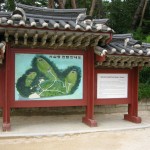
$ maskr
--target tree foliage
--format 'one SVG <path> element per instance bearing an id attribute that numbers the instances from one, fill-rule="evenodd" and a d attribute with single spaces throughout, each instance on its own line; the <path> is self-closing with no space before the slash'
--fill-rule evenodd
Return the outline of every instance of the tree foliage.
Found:
<path id="1" fill-rule="evenodd" d="M 138 5 L 139 0 L 127 0 L 123 1 L 119 0 L 113 0 L 110 4 L 110 24 L 112 28 L 117 32 L 115 33 L 124 33 L 128 32 L 129 29 L 131 29 L 131 25 L 133 17 L 133 16 Z"/>

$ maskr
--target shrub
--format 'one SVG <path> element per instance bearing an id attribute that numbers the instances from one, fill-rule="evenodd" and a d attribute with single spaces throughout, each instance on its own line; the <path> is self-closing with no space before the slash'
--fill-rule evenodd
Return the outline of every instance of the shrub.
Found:
<path id="1" fill-rule="evenodd" d="M 140 76 L 139 77 L 140 83 L 149 84 L 150 86 L 150 68 L 148 67 L 144 67 L 140 72 Z"/>
<path id="2" fill-rule="evenodd" d="M 146 38 L 145 42 L 148 43 L 150 43 L 150 36 L 149 34 Z"/>
<path id="3" fill-rule="evenodd" d="M 139 85 L 139 94 L 138 92 L 139 96 L 139 100 L 143 99 L 147 98 L 146 99 L 150 98 L 150 68 L 146 67 L 145 67 L 140 71 L 139 82 L 140 82 Z"/>
<path id="4" fill-rule="evenodd" d="M 150 97 L 150 84 L 146 84 L 140 83 L 139 86 L 138 99 L 140 100 L 145 99 L 149 99 Z"/>

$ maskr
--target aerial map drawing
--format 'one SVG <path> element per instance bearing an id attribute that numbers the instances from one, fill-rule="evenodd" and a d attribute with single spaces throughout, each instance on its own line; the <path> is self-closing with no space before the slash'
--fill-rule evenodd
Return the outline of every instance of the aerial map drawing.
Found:
<path id="1" fill-rule="evenodd" d="M 79 55 L 78 56 L 74 55 L 45 55 L 27 54 L 16 54 L 15 59 L 15 65 L 17 66 L 15 72 L 15 80 L 16 84 L 15 91 L 15 99 L 18 100 L 22 100 L 20 99 L 27 100 L 33 99 L 38 100 L 59 99 L 81 99 L 82 97 L 82 83 L 83 57 Z M 30 55 L 30 59 L 25 59 Z"/>

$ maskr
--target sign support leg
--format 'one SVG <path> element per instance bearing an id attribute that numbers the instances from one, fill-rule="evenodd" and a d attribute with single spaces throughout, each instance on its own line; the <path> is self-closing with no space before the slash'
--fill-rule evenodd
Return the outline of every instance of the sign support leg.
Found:
<path id="1" fill-rule="evenodd" d="M 88 49 L 88 59 L 87 63 L 88 61 L 87 70 L 87 89 L 88 87 L 87 94 L 87 102 L 86 111 L 86 115 L 87 116 L 83 117 L 82 121 L 86 124 L 91 127 L 95 127 L 97 126 L 97 122 L 94 118 L 94 49 Z"/>
<path id="2" fill-rule="evenodd" d="M 5 77 L 4 81 L 3 79 L 4 90 L 5 88 L 4 92 L 4 96 L 3 109 L 3 123 L 2 127 L 3 131 L 9 131 L 11 129 L 10 122 L 10 103 L 8 99 L 9 93 L 11 91 L 7 90 L 9 89 L 8 87 L 11 83 L 9 81 L 10 76 L 9 75 L 9 69 L 10 71 L 9 62 L 10 61 L 9 58 L 10 58 L 9 56 L 9 52 L 7 49 L 6 54 L 6 61 L 5 66 L 6 64 L 5 68 L 5 72 L 3 77 Z"/>
<path id="3" fill-rule="evenodd" d="M 131 98 L 131 102 L 132 103 L 128 104 L 128 114 L 125 114 L 124 117 L 125 120 L 130 121 L 136 123 L 141 123 L 141 119 L 142 118 L 138 117 L 138 84 L 139 80 L 138 82 L 139 78 L 139 68 L 137 67 L 135 68 L 133 68 L 132 75 L 132 83 L 131 87 L 132 85 L 131 90 L 132 90 L 131 93 L 132 91 Z"/>

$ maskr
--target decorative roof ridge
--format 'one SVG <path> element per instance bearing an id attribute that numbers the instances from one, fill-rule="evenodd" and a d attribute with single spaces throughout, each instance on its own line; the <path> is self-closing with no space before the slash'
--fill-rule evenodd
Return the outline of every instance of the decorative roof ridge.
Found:
<path id="1" fill-rule="evenodd" d="M 150 43 L 142 43 L 143 46 L 150 48 Z"/>
<path id="2" fill-rule="evenodd" d="M 132 33 L 129 33 L 125 34 L 115 34 L 113 35 L 113 39 L 120 39 L 133 38 L 133 34 Z"/>
<path id="3" fill-rule="evenodd" d="M 6 12 L 0 11 L 0 17 L 8 17 L 14 12 Z"/>
<path id="4" fill-rule="evenodd" d="M 58 13 L 70 13 L 68 12 L 74 13 L 78 13 L 78 14 L 82 13 L 86 13 L 87 8 L 86 10 L 86 8 L 72 9 L 54 9 L 43 7 L 39 7 L 26 5 L 24 4 L 16 3 L 16 7 L 18 7 L 24 9 L 26 13 L 27 13 L 27 12 L 32 10 L 33 13 L 38 10 L 39 12 L 43 12 L 46 13 L 44 12 L 51 13 L 49 12 L 53 13 L 51 12 Z"/>
<path id="5" fill-rule="evenodd" d="M 62 21 L 62 17 L 60 16 L 47 16 L 41 15 L 43 14 L 39 15 L 40 14 L 36 15 L 38 14 L 32 14 L 26 13 L 26 17 L 29 18 L 42 19 L 46 20 L 47 19 L 60 20 L 61 19 Z M 4 17 L 8 18 L 11 17 L 11 16 L 13 12 L 0 12 L 0 18 Z M 63 17 L 63 20 L 71 20 L 75 21 L 76 19 L 76 17 L 72 17 L 67 16 Z M 44 16 L 44 18 L 42 17 Z"/>
<path id="6" fill-rule="evenodd" d="M 51 19 L 58 21 L 56 20 L 62 20 L 62 18 L 61 16 L 46 16 L 42 15 L 43 14 L 39 15 L 35 14 L 26 13 L 26 17 L 29 18 L 39 19 L 43 19 L 43 16 L 44 16 L 44 20 Z M 106 24 L 108 20 L 109 19 L 105 18 L 103 19 L 93 19 L 93 23 L 96 24 Z M 0 18 L 3 17 L 7 17 L 5 18 L 11 17 L 11 16 L 13 12 L 0 12 Z M 63 20 L 70 21 L 75 21 L 77 17 L 73 17 L 65 16 L 64 18 L 63 16 Z"/>
<path id="7" fill-rule="evenodd" d="M 60 20 L 67 20 L 71 21 L 71 20 L 75 21 L 76 19 L 76 17 L 70 17 L 66 16 L 62 18 L 61 16 L 46 16 L 42 15 L 30 14 L 26 13 L 27 18 L 31 18 L 40 19 L 48 20 L 46 19 Z M 43 16 L 44 16 L 44 17 L 43 18 Z"/>
<path id="8" fill-rule="evenodd" d="M 100 19 L 93 19 L 93 22 L 96 24 L 100 24 L 98 23 L 105 24 L 110 20 L 107 18 L 104 18 Z"/>

